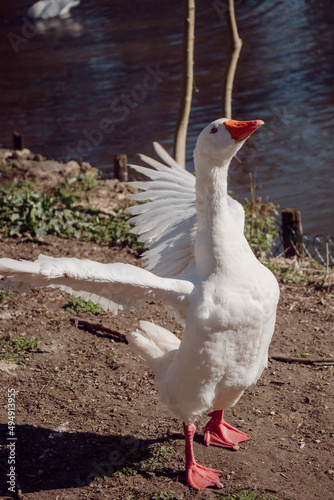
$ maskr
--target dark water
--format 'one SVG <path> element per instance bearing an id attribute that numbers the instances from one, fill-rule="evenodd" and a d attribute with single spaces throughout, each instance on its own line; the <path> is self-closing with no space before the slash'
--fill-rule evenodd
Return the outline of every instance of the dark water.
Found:
<path id="1" fill-rule="evenodd" d="M 107 170 L 112 167 L 113 155 L 127 152 L 130 161 L 136 161 L 136 153 L 152 154 L 152 141 L 158 141 L 171 152 L 180 88 L 183 1 L 161 1 L 82 0 L 81 5 L 72 10 L 72 18 L 30 25 L 25 13 L 34 0 L 1 1 L 0 10 L 0 42 L 1 64 L 0 89 L 0 143 L 11 147 L 14 128 L 24 134 L 26 146 L 35 152 L 66 160 L 80 156 L 99 168 Z M 334 18 L 332 0 L 235 0 L 239 31 L 244 43 L 238 65 L 233 95 L 233 118 L 238 119 L 263 119 L 267 124 L 248 141 L 239 154 L 242 163 L 233 162 L 230 177 L 230 187 L 240 200 L 249 195 L 249 172 L 257 172 L 258 195 L 267 196 L 282 207 L 299 208 L 302 212 L 304 230 L 314 233 L 334 234 L 334 164 L 333 26 Z M 226 4 L 222 1 L 197 1 L 195 57 L 196 90 L 194 94 L 187 148 L 188 154 L 188 168 L 192 169 L 192 153 L 198 133 L 206 124 L 220 116 L 220 94 L 228 43 L 223 12 Z"/>

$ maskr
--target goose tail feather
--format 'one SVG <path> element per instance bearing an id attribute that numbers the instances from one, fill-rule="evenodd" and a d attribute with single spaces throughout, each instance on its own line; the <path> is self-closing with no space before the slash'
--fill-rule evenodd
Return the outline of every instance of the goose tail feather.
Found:
<path id="1" fill-rule="evenodd" d="M 140 321 L 140 328 L 126 336 L 132 349 L 142 358 L 146 361 L 149 366 L 155 373 L 157 375 L 161 368 L 163 360 L 171 353 L 174 353 L 179 348 L 180 340 L 172 333 L 168 330 L 152 323 L 144 321 Z"/>

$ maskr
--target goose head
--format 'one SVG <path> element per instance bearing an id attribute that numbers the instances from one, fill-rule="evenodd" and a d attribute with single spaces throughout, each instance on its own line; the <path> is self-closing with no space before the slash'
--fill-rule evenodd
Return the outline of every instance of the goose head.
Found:
<path id="1" fill-rule="evenodd" d="M 211 123 L 203 129 L 198 138 L 194 153 L 194 160 L 196 170 L 202 166 L 206 169 L 210 166 L 228 166 L 232 158 L 239 150 L 250 135 L 261 126 L 265 123 L 261 120 L 241 121 L 221 118 Z"/>

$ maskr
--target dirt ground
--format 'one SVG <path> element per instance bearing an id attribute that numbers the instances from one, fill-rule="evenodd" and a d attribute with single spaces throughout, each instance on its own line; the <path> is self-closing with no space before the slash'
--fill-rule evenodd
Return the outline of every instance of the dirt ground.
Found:
<path id="1" fill-rule="evenodd" d="M 28 291 L 0 302 L 0 340 L 10 335 L 14 338 L 28 339 L 33 337 L 41 341 L 40 347 L 29 353 L 25 363 L 13 360 L 3 361 L 0 347 L 0 387 L 2 404 L 0 408 L 0 499 L 11 498 L 7 483 L 11 457 L 15 460 L 16 483 L 22 492 L 13 494 L 12 498 L 28 500 L 54 500 L 145 499 L 149 500 L 188 499 L 220 499 L 232 494 L 242 485 L 257 493 L 281 500 L 329 500 L 334 498 L 334 400 L 333 396 L 334 346 L 334 293 L 330 289 L 322 290 L 310 285 L 282 284 L 275 334 L 271 345 L 269 364 L 257 385 L 249 388 L 236 406 L 226 413 L 226 420 L 252 436 L 252 440 L 241 444 L 237 452 L 211 446 L 205 447 L 202 440 L 206 417 L 198 421 L 195 453 L 198 463 L 222 470 L 223 490 L 208 489 L 198 493 L 186 486 L 184 470 L 184 443 L 181 422 L 174 418 L 159 401 L 152 374 L 127 345 L 111 335 L 79 327 L 78 319 L 102 324 L 125 334 L 137 328 L 140 319 L 152 321 L 180 335 L 182 328 L 171 320 L 161 303 L 147 304 L 129 315 L 70 313 L 63 308 L 71 297 L 55 290 Z M 125 249 L 47 236 L 44 245 L 17 239 L 0 240 L 0 257 L 34 260 L 41 252 L 48 255 L 86 258 L 102 262 L 125 262 L 140 266 L 140 261 Z M 37 167 L 39 179 L 51 167 L 26 154 L 27 160 L 16 160 L 10 173 L 19 178 Z M 105 193 L 99 193 L 94 201 L 110 199 L 110 210 L 126 199 L 128 193 L 116 181 L 109 181 Z M 9 394 L 13 395 L 15 389 L 15 434 L 8 439 Z M 65 173 L 56 162 L 53 167 L 54 183 Z M 273 359 L 282 355 L 286 361 Z M 322 361 L 310 364 L 310 360 Z"/>
<path id="2" fill-rule="evenodd" d="M 202 434 L 206 419 L 199 420 L 195 452 L 198 462 L 221 470 L 224 490 L 207 490 L 197 493 L 185 484 L 182 426 L 159 402 L 152 375 L 141 360 L 125 344 L 110 336 L 79 328 L 69 321 L 73 317 L 100 323 L 125 333 L 137 328 L 139 319 L 154 321 L 180 334 L 182 329 L 168 317 L 161 304 L 148 304 L 128 316 L 103 313 L 97 316 L 87 313 L 75 315 L 64 310 L 70 296 L 54 290 L 24 292 L 1 303 L 0 335 L 41 338 L 40 352 L 31 352 L 24 369 L 1 363 L 1 430 L 3 438 L 0 453 L 3 476 L 0 491 L 4 499 L 8 494 L 3 466 L 8 469 L 9 449 L 6 445 L 8 388 L 16 391 L 16 471 L 24 500 L 49 500 L 149 498 L 217 499 L 234 492 L 240 484 L 259 493 L 267 493 L 279 499 L 329 500 L 334 497 L 334 441 L 333 364 L 310 365 L 272 360 L 257 385 L 248 389 L 236 407 L 226 413 L 227 420 L 252 436 L 252 440 L 242 444 L 238 452 L 203 445 Z M 282 285 L 276 330 L 270 351 L 271 356 L 281 355 L 291 357 L 309 353 L 309 359 L 330 358 L 334 355 L 334 294 L 301 285 Z M 55 256 L 78 256 L 104 262 L 127 262 L 139 265 L 138 260 L 124 249 L 99 246 L 95 244 L 47 237 L 45 246 L 37 246 L 32 243 L 9 240 L 0 243 L 0 255 L 34 260 L 40 252 Z M 157 446 L 173 448 L 170 457 L 162 468 L 148 471 L 133 464 L 147 460 Z"/>

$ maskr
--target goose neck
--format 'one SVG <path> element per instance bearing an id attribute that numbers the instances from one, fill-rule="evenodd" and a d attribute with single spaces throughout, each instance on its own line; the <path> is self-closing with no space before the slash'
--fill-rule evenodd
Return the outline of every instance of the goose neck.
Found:
<path id="1" fill-rule="evenodd" d="M 222 259 L 224 241 L 228 238 L 228 233 L 233 225 L 228 205 L 227 190 L 227 168 L 217 167 L 211 170 L 204 176 L 202 172 L 196 176 L 196 197 L 197 219 L 197 233 L 195 247 L 196 264 L 198 274 L 209 275 Z"/>

